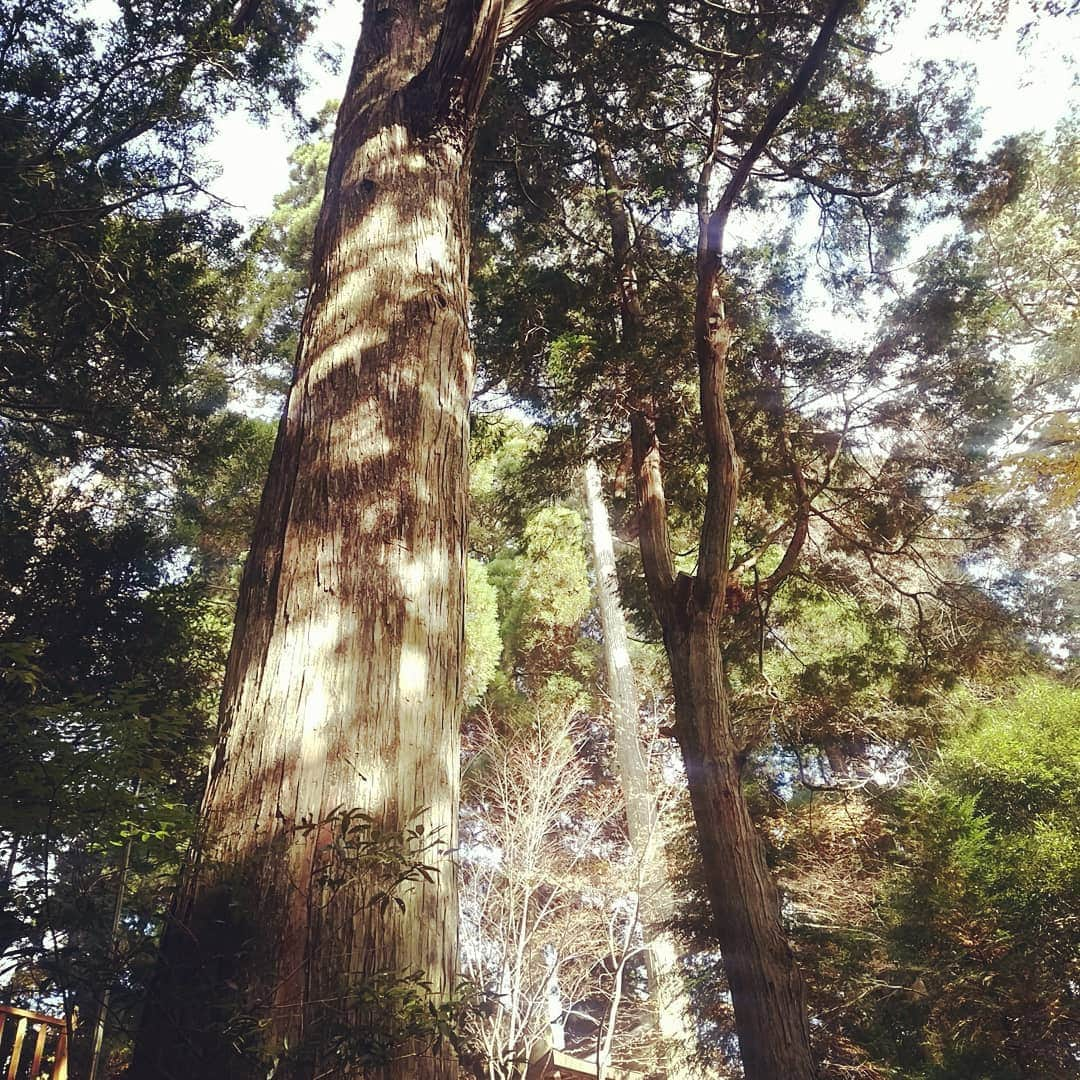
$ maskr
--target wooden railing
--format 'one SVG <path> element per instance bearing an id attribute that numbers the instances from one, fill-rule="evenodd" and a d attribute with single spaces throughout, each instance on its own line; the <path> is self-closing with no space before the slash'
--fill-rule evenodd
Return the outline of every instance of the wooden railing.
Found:
<path id="1" fill-rule="evenodd" d="M 68 1032 L 65 1020 L 0 1004 L 0 1069 L 7 1068 L 2 1074 L 5 1080 L 38 1080 L 47 1077 L 51 1080 L 68 1080 Z M 27 1035 L 32 1032 L 32 1057 L 27 1056 L 31 1043 Z"/>

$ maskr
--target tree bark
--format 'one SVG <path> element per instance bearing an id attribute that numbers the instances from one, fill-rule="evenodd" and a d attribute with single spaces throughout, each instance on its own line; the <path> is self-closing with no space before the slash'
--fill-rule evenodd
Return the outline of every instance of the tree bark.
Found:
<path id="1" fill-rule="evenodd" d="M 640 414 L 634 421 L 634 441 L 642 519 L 641 542 L 650 591 L 662 625 L 676 705 L 675 731 L 683 756 L 714 924 L 732 997 L 743 1068 L 748 1080 L 810 1080 L 816 1073 L 811 1054 L 803 980 L 781 926 L 778 893 L 767 866 L 761 842 L 749 814 L 742 787 L 742 765 L 731 722 L 728 697 L 724 680 L 722 608 L 716 609 L 700 579 L 674 573 L 667 543 L 666 514 L 658 445 L 649 417 Z"/>
<path id="2" fill-rule="evenodd" d="M 690 631 L 675 645 L 672 667 L 679 722 L 679 734 L 714 918 L 733 1004 L 744 1073 L 749 1080 L 783 1077 L 792 1080 L 809 1080 L 816 1075 L 810 1044 L 804 983 L 781 924 L 778 894 L 742 792 L 741 762 L 734 746 L 718 636 L 705 620 L 695 614 Z"/>
<path id="3" fill-rule="evenodd" d="M 357 1035 L 381 1023 L 374 1009 L 357 1004 L 356 992 L 375 977 L 408 984 L 435 1004 L 447 1000 L 456 975 L 456 889 L 452 862 L 417 850 L 431 837 L 442 851 L 454 847 L 458 788 L 466 523 L 468 412 L 473 366 L 467 324 L 469 152 L 473 119 L 491 68 L 504 4 L 376 0 L 366 6 L 361 36 L 339 115 L 315 246 L 311 294 L 303 321 L 295 377 L 279 433 L 243 579 L 221 710 L 221 732 L 204 802 L 199 844 L 179 892 L 130 1075 L 141 1080 L 265 1077 L 367 1076 L 396 1080 L 450 1080 L 458 1071 L 450 1049 L 416 1041 L 392 1048 L 386 1065 L 362 1073 Z M 435 863 L 438 872 L 388 889 L 383 904 L 370 867 L 342 855 L 341 811 L 362 811 L 384 848 L 398 848 L 402 864 Z M 422 839 L 403 833 L 422 824 Z"/>

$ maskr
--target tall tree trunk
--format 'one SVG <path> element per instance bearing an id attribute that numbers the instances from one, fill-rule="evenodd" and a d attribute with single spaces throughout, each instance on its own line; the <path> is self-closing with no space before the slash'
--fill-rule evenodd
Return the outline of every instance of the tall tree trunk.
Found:
<path id="1" fill-rule="evenodd" d="M 661 622 L 676 702 L 676 735 L 682 752 L 716 934 L 721 950 L 732 998 L 744 1072 L 748 1080 L 809 1080 L 816 1075 L 810 1049 L 804 983 L 781 925 L 778 892 L 766 864 L 762 844 L 750 817 L 742 787 L 742 764 L 732 725 L 723 667 L 723 601 L 715 605 L 701 578 L 674 574 L 667 542 L 666 517 L 658 444 L 649 417 L 640 413 L 634 420 L 634 441 L 641 511 L 641 544 L 652 598 Z M 737 478 L 732 457 L 731 494 Z"/>
<path id="2" fill-rule="evenodd" d="M 131 1072 L 139 1080 L 265 1077 L 277 1057 L 275 1077 L 360 1076 L 365 1027 L 393 1040 L 379 1003 L 362 1005 L 356 992 L 390 980 L 440 1002 L 451 992 L 456 971 L 456 888 L 451 861 L 420 849 L 431 838 L 444 850 L 454 846 L 458 789 L 468 418 L 473 365 L 467 326 L 469 149 L 473 122 L 500 35 L 510 37 L 542 13 L 539 4 L 461 0 L 376 0 L 365 7 L 362 32 L 337 124 L 293 384 L 279 432 L 242 586 L 221 708 L 221 733 L 204 802 L 199 844 L 178 896 Z M 390 1047 L 392 1060 L 376 1071 L 387 1080 L 449 1080 L 458 1070 L 448 1046 L 434 1049 L 420 1041 Z M 395 848 L 408 881 L 390 886 L 341 842 L 376 838 L 384 855 Z M 345 837 L 343 810 L 364 813 Z M 435 874 L 406 873 L 414 862 L 435 863 Z"/>
<path id="3" fill-rule="evenodd" d="M 639 728 L 639 694 L 629 655 L 625 618 L 621 604 L 611 528 L 596 462 L 589 458 L 584 469 L 584 486 L 599 616 L 602 628 L 606 681 L 611 706 L 617 766 L 626 809 L 629 842 L 640 872 L 639 906 L 651 1001 L 656 1025 L 664 1045 L 666 1075 L 674 1080 L 694 1075 L 689 1061 L 695 1046 L 695 1028 L 678 963 L 678 947 L 668 927 L 674 908 L 667 863 L 659 842 L 656 803 L 641 750 Z"/>
<path id="4" fill-rule="evenodd" d="M 710 146 L 698 180 L 699 239 L 696 274 L 694 342 L 698 366 L 701 419 L 708 464 L 704 516 L 700 532 L 696 575 L 676 574 L 670 545 L 655 411 L 644 401 L 632 416 L 631 427 L 640 514 L 640 543 L 651 601 L 661 623 L 676 699 L 676 735 L 682 750 L 710 900 L 732 998 L 743 1066 L 747 1080 L 812 1080 L 817 1074 L 811 1049 L 804 982 L 781 924 L 778 893 L 751 819 L 742 788 L 742 753 L 732 726 L 723 659 L 723 643 L 728 625 L 725 611 L 733 529 L 739 493 L 740 465 L 725 400 L 727 370 L 734 329 L 725 309 L 724 236 L 729 216 L 764 150 L 789 114 L 798 107 L 826 56 L 849 0 L 832 0 L 791 84 L 779 95 L 733 168 L 714 208 L 711 204 L 713 171 L 718 160 L 723 121 L 714 115 Z M 808 497 L 798 464 L 791 461 L 799 511 L 786 552 L 765 588 L 774 591 L 793 569 L 807 535 Z"/>

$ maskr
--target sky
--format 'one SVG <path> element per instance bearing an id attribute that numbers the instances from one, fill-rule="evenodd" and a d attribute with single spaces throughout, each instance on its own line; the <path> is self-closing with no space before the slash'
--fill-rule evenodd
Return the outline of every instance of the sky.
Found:
<path id="1" fill-rule="evenodd" d="M 207 157 L 219 165 L 221 172 L 217 180 L 207 186 L 210 191 L 234 206 L 239 219 L 254 219 L 266 216 L 272 208 L 274 197 L 288 185 L 288 154 L 300 139 L 291 116 L 281 110 L 265 125 L 260 125 L 243 110 L 237 110 L 223 118 L 213 139 L 207 148 Z M 324 13 L 303 58 L 303 64 L 312 82 L 302 99 L 304 115 L 314 116 L 329 99 L 341 99 L 353 50 L 359 35 L 362 7 L 361 0 L 326 0 Z M 336 72 L 319 62 L 318 54 L 321 49 L 339 57 Z"/>
<path id="2" fill-rule="evenodd" d="M 919 0 L 897 29 L 890 51 L 873 60 L 878 74 L 887 83 L 900 84 L 915 65 L 926 59 L 958 59 L 972 64 L 975 100 L 984 111 L 984 147 L 1005 135 L 1028 130 L 1049 130 L 1066 114 L 1080 115 L 1080 93 L 1071 59 L 1080 55 L 1080 19 L 1046 19 L 1028 36 L 1022 48 L 1017 45 L 1017 29 L 1028 16 L 1028 4 L 1013 2 L 1008 23 L 998 38 L 975 40 L 963 34 L 934 37 L 929 31 L 941 12 L 941 3 Z M 288 154 L 299 137 L 289 116 L 276 114 L 266 126 L 260 126 L 241 110 L 223 118 L 207 154 L 220 165 L 220 175 L 209 187 L 214 194 L 232 204 L 241 219 L 257 219 L 271 212 L 274 196 L 288 186 Z M 360 0 L 329 0 L 304 63 L 313 81 L 302 102 L 305 113 L 313 116 L 328 99 L 341 97 L 352 50 L 359 33 L 362 7 Z M 341 60 L 336 74 L 317 61 L 319 47 L 338 54 Z"/>

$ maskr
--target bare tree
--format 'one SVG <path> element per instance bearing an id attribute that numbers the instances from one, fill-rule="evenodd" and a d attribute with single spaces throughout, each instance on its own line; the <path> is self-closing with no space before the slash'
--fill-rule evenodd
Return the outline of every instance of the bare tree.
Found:
<path id="1" fill-rule="evenodd" d="M 474 1025 L 489 1080 L 506 1080 L 540 1064 L 551 1050 L 563 1048 L 554 1032 L 569 1011 L 590 1032 L 576 1053 L 595 1062 L 601 1077 L 619 1053 L 620 1011 L 625 1010 L 628 967 L 640 964 L 643 948 L 638 907 L 637 866 L 626 858 L 625 840 L 617 830 L 617 806 L 608 793 L 597 791 L 581 753 L 582 735 L 563 716 L 540 719 L 526 731 L 506 735 L 487 723 L 478 732 L 477 751 L 468 772 L 470 796 L 463 818 L 460 856 L 462 867 L 463 968 L 468 977 L 484 992 L 484 1006 Z"/>

